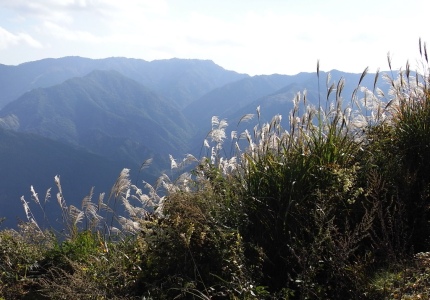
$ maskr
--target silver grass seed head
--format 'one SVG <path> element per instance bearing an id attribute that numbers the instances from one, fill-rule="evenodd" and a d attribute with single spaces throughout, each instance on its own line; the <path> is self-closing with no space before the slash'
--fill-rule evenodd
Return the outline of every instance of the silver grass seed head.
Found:
<path id="1" fill-rule="evenodd" d="M 237 131 L 231 131 L 231 140 L 237 139 Z"/>
<path id="2" fill-rule="evenodd" d="M 33 185 L 31 185 L 30 188 L 30 190 L 32 194 L 32 199 L 38 204 L 40 204 L 39 200 L 38 195 L 35 191 L 33 187 Z"/>
<path id="3" fill-rule="evenodd" d="M 243 122 L 247 122 L 251 120 L 252 118 L 253 120 L 254 114 L 245 114 L 245 115 L 241 117 L 238 123 L 238 125 Z"/>
<path id="4" fill-rule="evenodd" d="M 50 197 L 51 197 L 51 188 L 48 188 L 46 193 L 44 203 L 47 203 L 48 202 Z"/>
<path id="5" fill-rule="evenodd" d="M 222 143 L 226 137 L 225 130 L 222 128 L 215 128 L 210 132 L 210 136 L 213 142 L 220 143 Z"/>
<path id="6" fill-rule="evenodd" d="M 178 166 L 175 160 L 172 155 L 169 154 L 169 158 L 171 163 L 171 168 L 172 170 L 178 168 Z"/>

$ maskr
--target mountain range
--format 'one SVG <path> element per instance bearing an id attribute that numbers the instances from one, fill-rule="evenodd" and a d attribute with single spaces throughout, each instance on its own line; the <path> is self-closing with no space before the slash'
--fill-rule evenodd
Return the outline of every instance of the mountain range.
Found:
<path id="1" fill-rule="evenodd" d="M 187 153 L 198 155 L 204 138 L 211 128 L 211 117 L 215 115 L 226 119 L 233 127 L 244 114 L 255 112 L 257 106 L 261 106 L 262 120 L 269 120 L 275 114 L 287 115 L 292 107 L 292 100 L 297 93 L 306 89 L 310 103 L 317 103 L 320 94 L 325 95 L 327 73 L 301 73 L 294 75 L 269 75 L 251 76 L 224 69 L 211 61 L 176 59 L 151 61 L 123 58 L 91 59 L 79 57 L 66 57 L 29 62 L 16 66 L 0 65 L 0 163 L 3 173 L 0 183 L 0 217 L 6 217 L 8 221 L 2 226 L 15 226 L 17 218 L 24 219 L 25 215 L 19 199 L 23 195 L 30 200 L 30 185 L 42 194 L 50 187 L 55 186 L 53 179 L 57 173 L 61 176 L 66 198 L 70 198 L 70 203 L 79 207 L 81 199 L 86 196 L 92 186 L 96 186 L 96 191 L 108 192 L 122 168 L 127 167 L 137 176 L 142 162 L 153 157 L 154 164 L 139 177 L 149 182 L 169 168 L 169 154 L 181 158 Z M 333 82 L 343 78 L 346 84 L 343 94 L 349 96 L 357 86 L 361 75 L 334 71 L 330 72 Z M 370 74 L 364 78 L 362 85 L 372 87 L 375 78 Z"/>

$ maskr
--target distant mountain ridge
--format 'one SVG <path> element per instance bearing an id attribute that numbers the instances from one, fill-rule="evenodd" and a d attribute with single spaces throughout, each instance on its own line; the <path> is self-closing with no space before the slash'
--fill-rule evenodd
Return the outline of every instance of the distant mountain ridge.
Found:
<path id="1" fill-rule="evenodd" d="M 187 118 L 193 118 L 193 122 L 200 124 L 203 122 L 209 122 L 212 116 L 216 115 L 222 117 L 227 116 L 250 102 L 273 92 L 285 86 L 288 82 L 289 76 L 275 74 L 273 75 L 256 76 L 242 79 L 225 85 L 221 87 L 217 88 L 203 96 L 189 105 L 184 109 L 184 113 Z"/>
<path id="2" fill-rule="evenodd" d="M 66 80 L 75 77 L 82 77 L 94 70 L 115 70 L 126 76 L 131 78 L 169 99 L 176 101 L 178 105 L 185 106 L 215 88 L 236 80 L 247 77 L 248 75 L 226 70 L 209 60 L 181 59 L 155 60 L 150 62 L 138 59 L 116 57 L 101 59 L 92 59 L 80 57 L 65 57 L 56 59 L 50 58 L 37 61 L 24 63 L 16 66 L 0 65 L 0 108 L 19 97 L 24 93 L 39 87 L 47 87 L 61 83 Z"/>

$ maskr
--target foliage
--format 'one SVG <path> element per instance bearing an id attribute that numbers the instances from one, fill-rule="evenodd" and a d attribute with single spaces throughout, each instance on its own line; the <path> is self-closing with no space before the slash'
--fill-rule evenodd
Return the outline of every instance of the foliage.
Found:
<path id="1" fill-rule="evenodd" d="M 19 231 L 6 229 L 0 232 L 0 297 L 7 299 L 19 299 L 25 295 L 34 288 L 33 279 L 38 275 L 38 271 L 40 264 L 44 257 L 44 252 L 52 248 L 54 244 L 54 237 L 48 232 L 42 232 L 35 228 L 34 224 L 28 223 L 24 223 L 19 226 Z"/>
<path id="2" fill-rule="evenodd" d="M 415 255 L 412 261 L 405 262 L 390 266 L 391 267 L 375 274 L 371 282 L 373 297 L 381 299 L 426 299 L 430 297 L 429 290 L 430 279 L 429 276 L 430 266 L 429 253 L 420 252 Z"/>

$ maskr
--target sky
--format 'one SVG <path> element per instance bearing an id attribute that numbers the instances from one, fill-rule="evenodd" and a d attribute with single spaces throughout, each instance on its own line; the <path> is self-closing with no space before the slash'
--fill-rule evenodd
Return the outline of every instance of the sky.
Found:
<path id="1" fill-rule="evenodd" d="M 361 73 L 368 66 L 370 72 L 388 69 L 387 54 L 390 53 L 393 68 L 397 69 L 405 65 L 408 59 L 412 68 L 420 67 L 419 39 L 430 43 L 429 17 L 430 1 L 424 0 L 219 0 L 0 0 L 0 64 L 13 65 L 45 58 L 57 58 L 67 56 L 79 56 L 92 58 L 123 57 L 143 59 L 148 61 L 173 58 L 196 59 L 209 59 L 226 69 L 251 75 L 274 74 L 296 74 L 300 72 L 315 72 L 318 59 L 321 70 L 328 71 L 335 69 L 347 72 Z"/>

